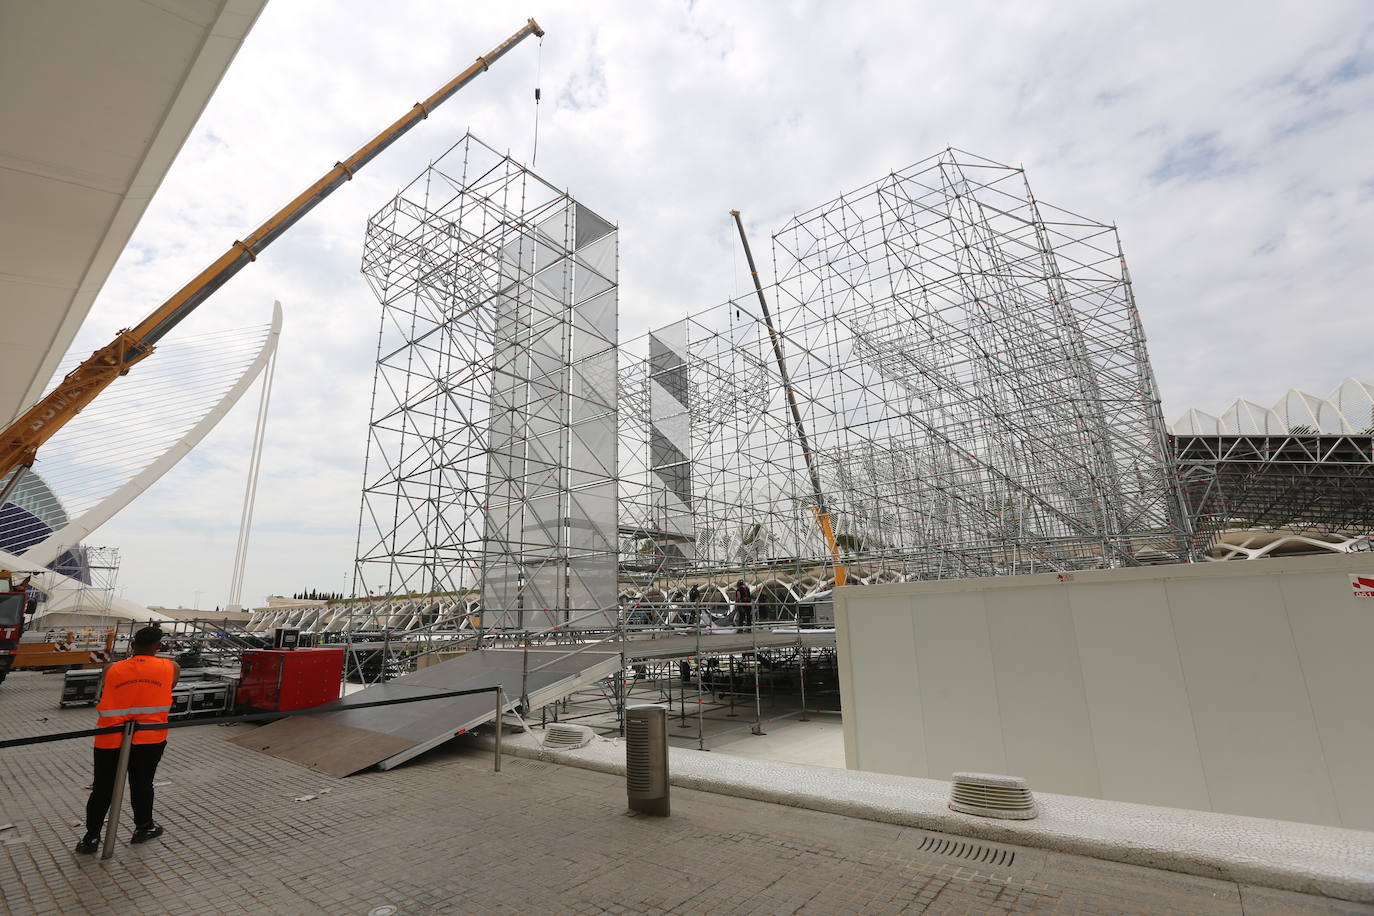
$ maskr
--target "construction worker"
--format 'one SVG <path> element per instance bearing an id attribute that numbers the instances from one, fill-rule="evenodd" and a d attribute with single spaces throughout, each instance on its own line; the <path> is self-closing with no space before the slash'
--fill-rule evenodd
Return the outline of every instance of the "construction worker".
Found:
<path id="1" fill-rule="evenodd" d="M 742 577 L 737 583 L 735 589 L 736 613 L 736 626 L 746 628 L 752 627 L 752 593 Z"/>
<path id="2" fill-rule="evenodd" d="M 679 620 L 690 625 L 698 618 L 698 609 L 703 593 L 700 584 L 694 583 L 691 586 L 686 597 L 687 608 L 681 610 L 679 616 Z"/>
<path id="3" fill-rule="evenodd" d="M 152 724 L 166 724 L 171 706 L 173 687 L 179 678 L 180 666 L 174 661 L 155 655 L 162 646 L 163 632 L 155 626 L 146 626 L 136 632 L 131 643 L 131 657 L 108 666 L 102 678 L 102 690 L 97 706 L 99 716 L 97 727 L 122 725 L 128 721 Z M 162 835 L 164 829 L 153 820 L 154 777 L 166 745 L 166 729 L 139 729 L 133 735 L 128 764 L 128 782 L 135 827 L 131 842 L 142 843 Z M 95 853 L 99 848 L 101 830 L 110 805 L 123 736 L 119 732 L 94 736 L 94 778 L 87 805 L 86 834 L 75 848 L 78 853 Z"/>

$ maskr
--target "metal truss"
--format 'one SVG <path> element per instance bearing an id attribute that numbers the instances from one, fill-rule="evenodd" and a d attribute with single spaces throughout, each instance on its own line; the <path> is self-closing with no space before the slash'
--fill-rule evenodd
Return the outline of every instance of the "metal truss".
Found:
<path id="1" fill-rule="evenodd" d="M 1374 384 L 1349 377 L 1324 398 L 1291 388 L 1270 407 L 1239 398 L 1217 416 L 1194 408 L 1187 411 L 1172 425 L 1173 441 L 1189 508 L 1194 517 L 1198 549 L 1213 559 L 1250 558 L 1300 550 L 1335 550 L 1339 552 L 1368 548 L 1368 534 L 1374 531 Z"/>
<path id="2" fill-rule="evenodd" d="M 999 575 L 1183 560 L 1189 556 L 1190 538 L 1130 280 L 1115 227 L 1037 202 L 1022 170 L 951 149 L 795 217 L 773 237 L 776 318 L 785 342 L 787 364 L 821 468 L 841 546 L 859 581 Z M 830 564 L 813 516 L 806 469 L 789 423 L 766 334 L 748 301 L 732 301 L 646 335 L 621 349 L 621 578 L 679 601 L 691 583 L 707 585 Z"/>
<path id="3" fill-rule="evenodd" d="M 617 236 L 615 226 L 511 159 L 468 134 L 369 220 L 362 269 L 382 307 L 357 552 L 355 592 L 388 596 L 481 591 L 487 626 L 547 626 L 589 610 L 615 608 L 616 484 Z"/>
<path id="4" fill-rule="evenodd" d="M 1374 436 L 1295 433 L 1274 435 L 1175 435 L 1174 443 L 1188 505 L 1196 520 L 1199 548 L 1211 548 L 1219 537 L 1236 528 L 1257 528 L 1295 532 L 1340 532 L 1358 534 L 1374 531 Z"/>
<path id="5" fill-rule="evenodd" d="M 436 626 L 458 630 L 468 626 L 469 618 L 481 611 L 476 591 L 468 594 L 399 595 L 325 602 L 321 601 L 255 609 L 245 628 L 248 632 L 265 633 L 276 627 L 292 627 L 319 634 L 391 630 L 401 635 Z"/>

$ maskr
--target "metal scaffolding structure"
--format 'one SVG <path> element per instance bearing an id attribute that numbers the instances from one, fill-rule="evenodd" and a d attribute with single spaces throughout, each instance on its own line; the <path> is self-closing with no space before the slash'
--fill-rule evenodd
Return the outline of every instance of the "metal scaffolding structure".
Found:
<path id="1" fill-rule="evenodd" d="M 1177 435 L 1176 449 L 1188 502 L 1195 516 L 1200 546 L 1210 548 L 1217 538 L 1234 529 L 1359 534 L 1374 532 L 1374 437 L 1354 435 L 1291 434 L 1287 435 Z"/>
<path id="2" fill-rule="evenodd" d="M 1270 407 L 1239 398 L 1217 416 L 1192 408 L 1172 425 L 1173 445 L 1199 548 L 1221 556 L 1266 556 L 1281 547 L 1263 531 L 1294 538 L 1289 549 L 1323 549 L 1354 549 L 1368 545 L 1367 535 L 1374 530 L 1374 384 L 1348 377 L 1324 399 L 1293 388 Z M 1259 538 L 1256 548 L 1241 547 L 1237 542 Z"/>
<path id="3" fill-rule="evenodd" d="M 795 217 L 773 237 L 775 319 L 784 341 L 786 363 L 824 479 L 841 546 L 860 580 L 984 576 L 1164 562 L 1188 557 L 1189 537 L 1145 342 L 1116 228 L 1036 201 L 1022 170 L 951 149 Z M 714 582 L 830 564 L 815 521 L 800 447 L 790 430 L 782 388 L 758 310 L 741 298 L 661 328 L 622 348 L 622 569 L 669 599 L 703 576 Z"/>
<path id="4" fill-rule="evenodd" d="M 79 584 L 67 594 L 50 595 L 43 609 L 43 615 L 66 613 L 96 616 L 103 620 L 108 617 L 114 599 L 120 563 L 120 548 L 110 546 L 89 546 L 79 544 L 59 547 L 59 559 L 54 565 L 55 571 L 70 577 Z"/>
<path id="5" fill-rule="evenodd" d="M 753 299 L 731 300 L 621 344 L 617 340 L 616 227 L 514 161 L 467 135 L 370 220 L 362 269 L 383 307 L 354 587 L 361 596 L 478 595 L 485 629 L 616 625 L 616 601 L 662 623 L 701 622 L 688 603 L 720 619 L 736 611 L 735 579 L 753 584 L 752 605 L 776 619 L 832 585 L 835 562 L 817 524 L 817 494 L 824 490 L 843 561 L 857 583 L 1061 571 L 1187 559 L 1193 544 L 1116 228 L 1036 201 L 1022 170 L 951 149 L 795 217 L 771 238 L 775 282 L 764 289 L 778 334 L 777 351 Z M 820 481 L 813 480 L 795 431 L 805 425 Z M 784 396 L 784 372 L 796 399 L 797 418 Z"/>
<path id="6" fill-rule="evenodd" d="M 548 627 L 590 610 L 606 609 L 607 624 L 615 617 L 616 503 L 617 235 L 615 226 L 511 159 L 468 134 L 369 220 L 362 269 L 382 307 L 357 552 L 355 593 L 393 595 L 481 592 L 486 627 Z"/>

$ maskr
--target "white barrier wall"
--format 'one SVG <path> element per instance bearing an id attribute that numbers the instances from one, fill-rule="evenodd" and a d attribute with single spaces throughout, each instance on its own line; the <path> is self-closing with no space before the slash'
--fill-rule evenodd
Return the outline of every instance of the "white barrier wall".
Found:
<path id="1" fill-rule="evenodd" d="M 1351 587 L 1356 573 L 1374 579 L 1374 555 L 1349 555 L 1079 572 L 1063 580 L 1054 574 L 841 588 L 835 593 L 847 767 L 945 780 L 958 770 L 1025 776 L 1033 790 L 1374 830 L 1374 589 Z"/>

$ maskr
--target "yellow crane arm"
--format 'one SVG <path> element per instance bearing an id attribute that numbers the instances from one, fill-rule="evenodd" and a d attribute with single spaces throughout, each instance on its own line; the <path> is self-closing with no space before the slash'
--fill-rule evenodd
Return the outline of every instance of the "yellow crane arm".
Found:
<path id="1" fill-rule="evenodd" d="M 258 254 L 363 167 L 526 37 L 545 35 L 532 17 L 524 26 L 422 102 L 417 102 L 408 112 L 343 161 L 339 163 L 244 239 L 234 241 L 227 251 L 151 313 L 136 328 L 120 330 L 113 341 L 98 350 L 74 369 L 52 390 L 0 433 L 0 480 L 15 470 L 0 496 L 2 506 L 24 471 L 34 463 L 38 449 L 117 378 L 151 353 L 159 340 L 242 268 L 255 261 Z"/>
<path id="2" fill-rule="evenodd" d="M 813 490 L 814 502 L 813 511 L 823 537 L 832 556 L 836 572 L 835 586 L 844 586 L 847 580 L 847 571 L 842 561 L 830 514 L 826 506 L 820 474 L 806 434 L 797 399 L 790 380 L 779 335 L 775 328 L 742 222 L 740 210 L 729 211 L 736 223 L 770 340 L 783 387 L 788 403 L 796 435 L 806 463 Z"/>

